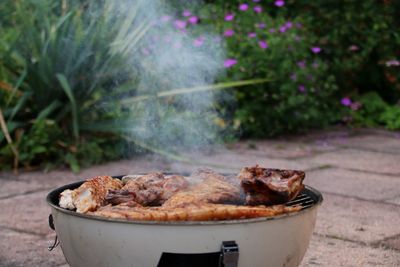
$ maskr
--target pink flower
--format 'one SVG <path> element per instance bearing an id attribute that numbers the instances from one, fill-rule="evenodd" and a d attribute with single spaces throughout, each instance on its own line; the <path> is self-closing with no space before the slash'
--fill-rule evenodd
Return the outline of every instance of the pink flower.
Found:
<path id="1" fill-rule="evenodd" d="M 234 35 L 234 30 L 232 29 L 227 29 L 224 33 L 223 35 L 226 37 L 230 37 Z"/>
<path id="2" fill-rule="evenodd" d="M 182 14 L 184 17 L 188 17 L 191 16 L 191 12 L 188 10 L 184 10 Z"/>
<path id="3" fill-rule="evenodd" d="M 302 69 L 306 67 L 306 64 L 304 60 L 302 61 L 297 62 L 297 65 Z"/>
<path id="4" fill-rule="evenodd" d="M 257 23 L 256 26 L 257 28 L 262 29 L 266 27 L 266 24 L 264 23 Z"/>
<path id="5" fill-rule="evenodd" d="M 292 28 L 293 24 L 293 23 L 289 21 L 285 23 L 285 27 L 288 29 Z"/>
<path id="6" fill-rule="evenodd" d="M 237 60 L 236 59 L 232 59 L 232 58 L 230 59 L 226 59 L 224 62 L 224 66 L 225 68 L 229 68 L 236 64 L 237 64 Z"/>
<path id="7" fill-rule="evenodd" d="M 287 28 L 284 24 L 283 27 L 282 25 L 279 29 L 279 31 L 282 33 L 286 32 Z"/>
<path id="8" fill-rule="evenodd" d="M 351 99 L 347 97 L 345 97 L 341 99 L 341 104 L 345 106 L 350 106 L 352 103 Z"/>
<path id="9" fill-rule="evenodd" d="M 145 55 L 149 55 L 150 53 L 150 52 L 147 48 L 143 48 L 142 51 L 143 54 Z"/>
<path id="10" fill-rule="evenodd" d="M 285 2 L 282 0 L 276 0 L 275 3 L 275 4 L 277 7 L 281 7 L 285 5 Z"/>
<path id="11" fill-rule="evenodd" d="M 312 47 L 311 50 L 313 53 L 317 54 L 321 52 L 321 48 L 319 47 Z"/>
<path id="12" fill-rule="evenodd" d="M 197 24 L 199 20 L 200 19 L 196 16 L 191 16 L 188 20 L 189 23 L 192 24 Z"/>
<path id="13" fill-rule="evenodd" d="M 304 85 L 299 85 L 298 88 L 299 92 L 304 93 L 305 93 L 306 89 Z"/>
<path id="14" fill-rule="evenodd" d="M 187 23 L 185 21 L 179 20 L 175 20 L 174 24 L 177 29 L 184 29 L 186 27 Z"/>
<path id="15" fill-rule="evenodd" d="M 193 45 L 196 47 L 199 47 L 203 44 L 205 39 L 204 36 L 201 36 L 197 38 L 193 41 Z"/>
<path id="16" fill-rule="evenodd" d="M 248 34 L 248 37 L 250 38 L 254 38 L 258 35 L 254 32 L 252 32 Z"/>
<path id="17" fill-rule="evenodd" d="M 258 42 L 258 43 L 260 47 L 260 48 L 264 49 L 268 48 L 268 45 L 266 41 L 262 40 Z"/>
<path id="18" fill-rule="evenodd" d="M 257 13 L 261 13 L 262 11 L 262 7 L 260 6 L 256 6 L 252 9 Z"/>
<path id="19" fill-rule="evenodd" d="M 234 18 L 234 14 L 232 13 L 228 14 L 227 14 L 224 19 L 226 20 L 224 21 L 232 21 Z"/>
<path id="20" fill-rule="evenodd" d="M 171 18 L 171 16 L 167 15 L 165 15 L 161 17 L 161 21 L 164 22 L 166 22 L 170 20 Z"/>
<path id="21" fill-rule="evenodd" d="M 248 8 L 248 4 L 244 3 L 245 4 L 240 4 L 239 6 L 239 10 L 244 11 L 246 11 Z"/>

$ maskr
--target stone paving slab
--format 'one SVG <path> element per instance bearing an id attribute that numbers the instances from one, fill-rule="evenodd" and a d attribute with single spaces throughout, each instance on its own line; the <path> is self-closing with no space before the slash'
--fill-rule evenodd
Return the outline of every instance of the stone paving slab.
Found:
<path id="1" fill-rule="evenodd" d="M 316 188 L 323 192 L 332 193 L 349 196 L 357 197 L 362 199 L 375 200 L 383 200 L 392 199 L 399 195 L 400 191 L 400 179 L 390 176 L 386 176 L 381 174 L 377 174 L 334 168 L 326 168 L 307 172 L 304 182 L 306 184 Z"/>
<path id="2" fill-rule="evenodd" d="M 338 266 L 349 267 L 374 267 L 378 266 L 387 267 L 393 267 L 400 266 L 400 251 L 389 250 L 382 248 L 375 248 L 351 242 L 330 238 L 313 235 L 308 249 L 300 267 L 313 267 L 317 266 L 326 267 Z"/>
<path id="3" fill-rule="evenodd" d="M 2 218 L 0 222 L 0 227 L 5 227 L 10 229 L 14 229 L 22 231 L 28 231 L 40 235 L 45 235 L 51 232 L 48 223 L 48 217 L 51 211 L 45 200 L 48 191 L 41 191 L 33 194 L 23 195 L 7 199 L 0 200 Z"/>
<path id="4" fill-rule="evenodd" d="M 305 161 L 301 162 L 297 160 L 281 159 L 270 158 L 266 156 L 261 156 L 253 155 L 246 153 L 234 153 L 228 150 L 224 150 L 220 151 L 216 151 L 211 154 L 207 154 L 185 155 L 186 159 L 187 158 L 195 159 L 199 164 L 192 166 L 206 166 L 217 169 L 223 169 L 230 170 L 234 172 L 238 172 L 242 167 L 247 166 L 253 166 L 256 164 L 267 167 L 270 167 L 286 169 L 296 169 L 307 170 L 321 167 L 321 164 L 311 161 Z M 174 165 L 171 166 L 174 168 Z"/>
<path id="5" fill-rule="evenodd" d="M 395 197 L 396 198 L 386 200 L 385 202 L 397 205 L 400 205 L 400 196 L 399 196 Z"/>
<path id="6" fill-rule="evenodd" d="M 240 154 L 245 153 L 251 155 L 273 158 L 282 158 L 286 159 L 297 158 L 307 156 L 323 152 L 332 151 L 338 149 L 336 145 L 324 143 L 304 143 L 294 142 L 286 140 L 262 140 L 258 141 L 244 141 L 233 144 L 228 148 L 234 153 L 238 153 Z"/>
<path id="7" fill-rule="evenodd" d="M 354 149 L 341 149 L 341 150 L 325 153 L 311 157 L 299 160 L 299 162 L 304 163 L 314 164 L 327 165 L 348 169 L 364 171 L 376 173 L 389 174 L 398 176 L 400 179 L 400 154 L 396 155 L 377 152 L 366 151 Z"/>
<path id="8" fill-rule="evenodd" d="M 0 199 L 2 199 L 13 196 L 18 195 L 24 194 L 29 192 L 33 192 L 39 190 L 44 186 L 39 183 L 38 183 L 33 180 L 30 182 L 25 182 L 9 180 L 0 180 Z"/>
<path id="9" fill-rule="evenodd" d="M 385 246 L 385 247 L 389 247 L 398 250 L 400 253 L 400 235 L 390 238 L 387 239 L 381 242 L 379 242 L 379 244 Z"/>
<path id="10" fill-rule="evenodd" d="M 49 242 L 44 238 L 33 235 L 26 234 L 8 230 L 0 229 L 0 267 L 52 267 L 61 265 L 65 263 L 65 260 L 60 248 L 50 252 L 48 250 Z"/>
<path id="11" fill-rule="evenodd" d="M 395 136 L 379 135 L 363 135 L 359 136 L 353 136 L 345 138 L 337 139 L 333 139 L 330 141 L 328 141 L 328 144 L 345 147 L 354 148 L 365 150 L 370 150 L 380 152 L 391 153 L 396 154 L 400 154 L 400 136 L 394 137 Z"/>
<path id="12" fill-rule="evenodd" d="M 323 193 L 324 201 L 318 211 L 315 232 L 319 234 L 343 239 L 369 243 L 400 234 L 400 229 L 399 225 L 400 219 L 400 206 L 392 205 L 354 199 L 325 193 Z"/>

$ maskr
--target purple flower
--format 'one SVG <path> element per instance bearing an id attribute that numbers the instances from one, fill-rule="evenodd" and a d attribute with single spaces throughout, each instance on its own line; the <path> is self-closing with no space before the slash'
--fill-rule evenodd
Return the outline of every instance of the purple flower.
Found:
<path id="1" fill-rule="evenodd" d="M 270 28 L 269 31 L 271 33 L 275 33 L 276 31 L 274 28 Z"/>
<path id="2" fill-rule="evenodd" d="M 171 16 L 167 15 L 165 15 L 161 17 L 161 21 L 164 22 L 166 22 L 170 20 L 171 18 Z"/>
<path id="3" fill-rule="evenodd" d="M 302 38 L 300 36 L 296 35 L 295 34 L 294 39 L 296 42 L 302 41 L 301 40 Z"/>
<path id="4" fill-rule="evenodd" d="M 224 16 L 226 17 L 224 18 L 226 22 L 227 21 L 232 21 L 234 18 L 234 14 L 232 13 L 230 13 Z"/>
<path id="5" fill-rule="evenodd" d="M 266 41 L 262 40 L 258 42 L 258 43 L 260 47 L 260 48 L 264 49 L 268 48 L 268 45 Z"/>
<path id="6" fill-rule="evenodd" d="M 345 97 L 341 99 L 341 104 L 345 106 L 350 106 L 352 103 L 351 99 L 347 97 Z"/>
<path id="7" fill-rule="evenodd" d="M 279 29 L 280 32 L 282 33 L 286 32 L 287 28 L 285 25 L 282 25 Z"/>
<path id="8" fill-rule="evenodd" d="M 352 45 L 348 48 L 350 52 L 351 50 L 353 52 L 359 50 L 359 47 L 356 45 Z"/>
<path id="9" fill-rule="evenodd" d="M 262 11 L 262 7 L 260 6 L 256 6 L 252 9 L 257 13 L 261 13 Z"/>
<path id="10" fill-rule="evenodd" d="M 400 62 L 397 60 L 393 59 L 393 60 L 386 61 L 385 63 L 387 67 L 398 66 L 400 66 Z"/>
<path id="11" fill-rule="evenodd" d="M 320 65 L 316 62 L 313 62 L 312 65 L 313 68 L 317 69 L 319 66 Z"/>
<path id="12" fill-rule="evenodd" d="M 254 0 L 252 1 L 257 3 L 261 1 L 262 0 Z"/>
<path id="13" fill-rule="evenodd" d="M 254 32 L 252 32 L 248 34 L 248 37 L 250 38 L 254 38 L 258 35 Z"/>
<path id="14" fill-rule="evenodd" d="M 297 80 L 297 76 L 296 73 L 292 73 L 290 77 L 290 78 L 292 81 L 296 81 Z"/>
<path id="15" fill-rule="evenodd" d="M 285 5 L 285 2 L 282 0 L 276 0 L 275 3 L 275 4 L 277 7 L 281 7 Z"/>
<path id="16" fill-rule="evenodd" d="M 184 10 L 182 14 L 184 17 L 188 17 L 192 15 L 192 13 L 188 10 Z"/>
<path id="17" fill-rule="evenodd" d="M 196 47 L 199 47 L 203 44 L 205 39 L 204 36 L 201 36 L 197 38 L 193 41 L 193 45 Z"/>
<path id="18" fill-rule="evenodd" d="M 244 11 L 246 11 L 248 8 L 248 4 L 244 3 L 245 4 L 240 4 L 239 6 L 239 10 Z"/>
<path id="19" fill-rule="evenodd" d="M 297 65 L 302 69 L 306 67 L 306 64 L 304 60 L 302 61 L 297 62 Z"/>
<path id="20" fill-rule="evenodd" d="M 266 27 L 266 24 L 264 23 L 257 23 L 256 26 L 257 28 L 262 29 Z"/>
<path id="21" fill-rule="evenodd" d="M 359 102 L 353 102 L 355 103 L 351 103 L 350 108 L 355 111 L 359 110 L 362 106 L 363 105 Z"/>
<path id="22" fill-rule="evenodd" d="M 293 24 L 293 23 L 289 21 L 285 23 L 285 27 L 288 29 L 292 28 Z"/>
<path id="23" fill-rule="evenodd" d="M 313 53 L 317 54 L 321 52 L 321 48 L 319 47 L 312 47 L 311 50 Z"/>
<path id="24" fill-rule="evenodd" d="M 174 24 L 177 29 L 184 29 L 186 27 L 187 23 L 185 21 L 179 20 L 175 20 Z"/>
<path id="25" fill-rule="evenodd" d="M 142 51 L 143 54 L 145 55 L 149 55 L 150 53 L 150 52 L 147 48 L 143 48 Z"/>
<path id="26" fill-rule="evenodd" d="M 188 20 L 189 23 L 192 24 L 197 24 L 199 20 L 200 19 L 196 16 L 191 16 Z"/>
<path id="27" fill-rule="evenodd" d="M 299 85 L 298 87 L 298 91 L 302 93 L 305 93 L 306 89 L 304 85 Z"/>
<path id="28" fill-rule="evenodd" d="M 224 62 L 224 66 L 225 68 L 229 68 L 236 64 L 237 64 L 237 60 L 235 59 L 226 59 Z"/>
<path id="29" fill-rule="evenodd" d="M 302 24 L 298 22 L 296 24 L 297 29 L 298 28 L 302 28 Z"/>
<path id="30" fill-rule="evenodd" d="M 226 37 L 230 37 L 234 35 L 234 30 L 232 29 L 229 29 L 225 30 L 225 31 L 223 35 Z"/>

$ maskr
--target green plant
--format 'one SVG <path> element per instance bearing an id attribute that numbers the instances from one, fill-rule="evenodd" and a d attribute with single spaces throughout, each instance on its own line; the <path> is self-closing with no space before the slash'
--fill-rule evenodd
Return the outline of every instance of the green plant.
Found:
<path id="1" fill-rule="evenodd" d="M 262 10 L 260 3 L 249 3 L 241 10 L 238 4 L 225 3 L 223 4 L 207 6 L 199 12 L 202 22 L 214 24 L 220 32 L 227 49 L 226 61 L 227 75 L 223 80 L 242 79 L 253 77 L 268 77 L 272 82 L 259 85 L 255 85 L 250 88 L 236 90 L 235 95 L 237 102 L 234 124 L 237 129 L 241 129 L 244 136 L 270 136 L 290 132 L 295 132 L 309 128 L 322 127 L 329 124 L 338 119 L 338 114 L 333 110 L 338 106 L 333 97 L 337 88 L 335 78 L 329 74 L 329 66 L 321 55 L 321 49 L 316 43 L 316 37 L 304 25 L 303 19 L 297 18 L 285 19 L 283 15 L 276 14 L 272 15 L 268 13 L 271 8 Z"/>

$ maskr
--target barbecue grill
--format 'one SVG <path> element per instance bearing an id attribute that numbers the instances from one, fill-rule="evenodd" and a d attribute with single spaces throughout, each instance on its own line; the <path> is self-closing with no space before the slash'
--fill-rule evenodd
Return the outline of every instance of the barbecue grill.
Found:
<path id="1" fill-rule="evenodd" d="M 316 221 L 317 207 L 322 203 L 322 195 L 316 189 L 306 186 L 298 197 L 285 204 L 288 206 L 301 205 L 301 211 L 270 217 L 250 219 L 215 221 L 203 221 L 199 222 L 191 221 L 167 222 L 143 221 L 130 221 L 100 217 L 78 213 L 58 207 L 59 194 L 66 189 L 75 189 L 81 185 L 83 181 L 60 187 L 50 192 L 47 197 L 47 201 L 51 207 L 51 214 L 49 218 L 50 227 L 55 230 L 65 257 L 71 267 L 80 266 L 90 267 L 111 266 L 137 266 L 141 267 L 154 266 L 162 267 L 171 266 L 249 267 L 268 266 L 298 266 L 306 251 Z M 50 249 L 55 247 L 56 243 Z"/>

